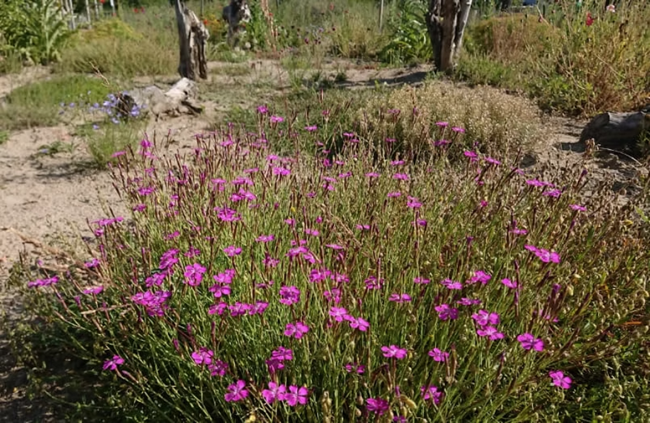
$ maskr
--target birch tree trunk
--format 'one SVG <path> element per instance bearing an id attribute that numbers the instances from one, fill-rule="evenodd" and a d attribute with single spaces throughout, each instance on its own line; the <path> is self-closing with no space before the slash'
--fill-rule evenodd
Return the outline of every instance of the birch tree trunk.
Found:
<path id="1" fill-rule="evenodd" d="M 178 70 L 181 77 L 187 78 L 191 80 L 196 80 L 197 75 L 203 79 L 207 79 L 207 62 L 205 50 L 209 36 L 209 32 L 195 14 L 184 5 L 181 0 L 175 0 L 175 12 L 179 36 L 180 52 L 180 61 Z"/>
<path id="2" fill-rule="evenodd" d="M 429 5 L 426 19 L 427 27 L 433 50 L 434 63 L 436 70 L 443 72 L 448 72 L 454 69 L 462 45 L 462 41 L 472 4 L 472 0 L 429 0 Z"/>

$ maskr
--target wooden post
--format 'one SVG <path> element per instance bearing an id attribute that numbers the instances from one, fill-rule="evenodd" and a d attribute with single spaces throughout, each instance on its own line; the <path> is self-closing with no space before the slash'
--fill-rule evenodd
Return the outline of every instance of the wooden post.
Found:
<path id="1" fill-rule="evenodd" d="M 381 0 L 380 4 L 379 19 L 379 31 L 382 32 L 383 28 L 383 23 L 384 5 L 384 0 Z"/>
<path id="2" fill-rule="evenodd" d="M 175 0 L 175 12 L 179 37 L 180 55 L 180 61 L 178 70 L 180 75 L 191 80 L 196 80 L 197 73 L 200 78 L 207 79 L 207 60 L 205 54 L 205 50 L 209 34 L 202 21 L 197 18 L 195 14 L 184 5 L 181 0 Z"/>
<path id="3" fill-rule="evenodd" d="M 92 22 L 90 8 L 89 4 L 89 0 L 85 0 L 85 9 L 89 27 L 92 27 Z"/>
<path id="4" fill-rule="evenodd" d="M 433 48 L 434 63 L 437 71 L 447 72 L 453 69 L 459 54 L 465 29 L 471 8 L 472 0 L 429 0 L 429 5 L 426 18 L 427 27 Z"/>

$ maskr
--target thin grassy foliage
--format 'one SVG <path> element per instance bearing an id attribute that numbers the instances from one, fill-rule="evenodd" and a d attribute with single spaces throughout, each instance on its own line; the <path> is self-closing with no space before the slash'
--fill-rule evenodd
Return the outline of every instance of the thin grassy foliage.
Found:
<path id="1" fill-rule="evenodd" d="M 123 155 L 113 169 L 115 186 L 134 211 L 131 216 L 113 216 L 91 223 L 99 248 L 90 246 L 87 260 L 62 273 L 16 267 L 14 278 L 23 282 L 32 309 L 68 354 L 86 361 L 101 383 L 95 392 L 104 417 L 202 421 L 411 421 L 552 421 L 607 415 L 618 420 L 637 421 L 647 414 L 648 358 L 642 351 L 647 342 L 646 303 L 650 258 L 648 226 L 639 221 L 636 210 L 644 195 L 619 208 L 606 193 L 588 199 L 580 194 L 589 174 L 579 171 L 535 177 L 518 170 L 508 158 L 500 160 L 470 149 L 460 130 L 448 145 L 429 144 L 430 155 L 395 159 L 389 143 L 360 142 L 355 131 L 342 129 L 338 146 L 318 124 L 298 125 L 275 109 L 257 109 L 258 131 L 239 131 L 236 125 L 199 137 L 193 153 L 169 155 L 155 140 L 142 140 L 139 150 Z M 272 149 L 282 140 L 295 148 L 277 156 Z M 444 138 L 447 127 L 435 127 L 434 139 Z M 464 161 L 450 160 L 457 150 Z"/>

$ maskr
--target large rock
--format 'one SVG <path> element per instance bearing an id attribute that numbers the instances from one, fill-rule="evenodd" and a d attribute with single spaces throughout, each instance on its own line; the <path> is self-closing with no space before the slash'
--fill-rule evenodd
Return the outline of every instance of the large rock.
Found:
<path id="1" fill-rule="evenodd" d="M 195 82 L 187 78 L 182 78 L 166 92 L 156 86 L 150 86 L 143 88 L 137 88 L 130 91 L 129 95 L 135 102 L 139 106 L 150 113 L 157 118 L 166 115 L 177 116 L 181 114 L 197 114 L 202 112 L 203 108 L 196 100 L 198 93 L 197 86 Z"/>
<path id="2" fill-rule="evenodd" d="M 613 113 L 609 112 L 600 114 L 596 116 L 586 125 L 581 134 L 579 142 L 583 143 L 592 138 L 596 144 L 608 148 L 619 150 L 634 150 L 641 139 L 642 134 L 650 132 L 650 110 L 628 113 Z"/>

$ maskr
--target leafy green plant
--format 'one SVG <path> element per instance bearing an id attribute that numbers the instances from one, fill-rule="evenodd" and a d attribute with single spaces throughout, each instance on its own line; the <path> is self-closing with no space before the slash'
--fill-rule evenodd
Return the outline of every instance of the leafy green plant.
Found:
<path id="1" fill-rule="evenodd" d="M 429 38 L 425 19 L 427 8 L 427 2 L 422 0 L 400 0 L 397 8 L 398 12 L 396 17 L 389 24 L 392 33 L 390 37 L 390 40 L 380 53 L 380 57 L 382 61 L 392 64 L 402 64 L 414 62 L 427 61 L 431 59 L 432 55 L 432 50 Z"/>
<path id="2" fill-rule="evenodd" d="M 24 1 L 10 0 L 0 4 L 0 29 L 10 50 L 18 53 L 27 59 L 43 64 L 59 60 L 62 46 L 71 34 L 62 16 L 60 8 L 55 0 L 32 0 Z"/>

